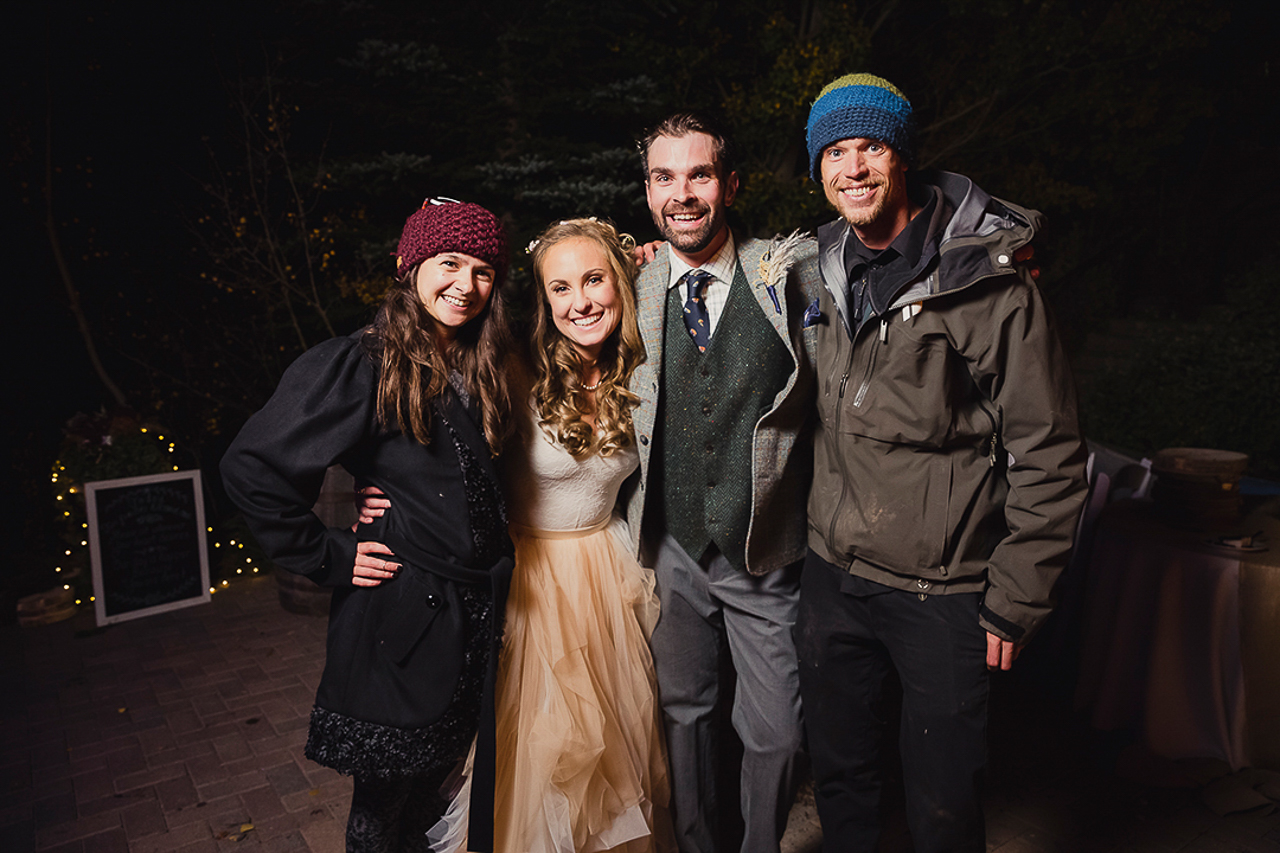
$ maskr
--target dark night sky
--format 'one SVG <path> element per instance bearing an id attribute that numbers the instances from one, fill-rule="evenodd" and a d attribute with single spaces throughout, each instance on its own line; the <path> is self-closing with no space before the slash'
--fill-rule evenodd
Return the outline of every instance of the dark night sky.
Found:
<path id="1" fill-rule="evenodd" d="M 99 299 L 140 299 L 136 281 L 163 280 L 183 264 L 193 242 L 181 216 L 199 200 L 196 179 L 208 162 L 204 136 L 217 136 L 227 116 L 227 79 L 236 77 L 239 58 L 263 49 L 277 37 L 270 4 L 226 3 L 194 4 L 56 2 L 21 5 L 7 12 L 5 100 L 8 157 L 3 207 L 8 282 L 5 293 L 18 362 L 5 371 L 3 441 L 10 474 L 52 462 L 65 420 L 77 411 L 93 411 L 109 399 L 91 369 L 56 268 L 45 227 L 42 191 L 46 119 L 50 125 L 55 166 L 53 206 L 62 244 L 91 322 L 100 315 Z M 24 514 L 39 510 L 45 495 L 29 494 L 30 480 L 8 481 L 0 536 L 11 550 L 19 550 Z M 111 370 L 127 377 L 133 366 L 105 347 L 102 355 Z"/>

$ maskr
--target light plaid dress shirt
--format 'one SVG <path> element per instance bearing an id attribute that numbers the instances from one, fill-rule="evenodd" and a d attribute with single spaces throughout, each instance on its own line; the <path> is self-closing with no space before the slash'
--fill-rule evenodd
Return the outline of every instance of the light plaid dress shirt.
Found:
<path id="1" fill-rule="evenodd" d="M 712 278 L 704 288 L 704 297 L 708 313 L 709 328 L 708 337 L 713 336 L 719 319 L 726 304 L 738 263 L 737 252 L 731 232 L 725 242 L 717 253 L 706 262 L 697 267 L 693 267 L 684 262 L 674 251 L 669 252 L 670 264 L 670 278 L 667 288 L 675 287 L 686 273 L 693 269 L 701 269 L 711 274 Z M 682 291 L 680 300 L 683 304 L 686 295 Z"/>

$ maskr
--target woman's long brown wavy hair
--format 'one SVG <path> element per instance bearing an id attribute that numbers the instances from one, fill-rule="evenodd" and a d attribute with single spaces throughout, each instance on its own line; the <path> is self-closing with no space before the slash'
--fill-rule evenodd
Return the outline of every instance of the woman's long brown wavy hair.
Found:
<path id="1" fill-rule="evenodd" d="M 613 225 L 593 219 L 572 219 L 550 225 L 531 246 L 533 269 L 541 307 L 536 313 L 532 345 L 537 376 L 533 392 L 542 429 L 578 459 L 594 451 L 608 457 L 633 443 L 632 411 L 640 399 L 627 388 L 633 372 L 646 356 L 638 330 L 635 290 L 637 267 Z M 591 402 L 581 384 L 582 361 L 576 348 L 557 329 L 552 318 L 542 271 L 543 261 L 551 247 L 567 239 L 587 239 L 597 244 L 604 252 L 614 276 L 623 311 L 618 328 L 608 337 L 596 361 L 602 375 L 595 397 L 595 429 L 582 419 L 583 413 L 591 411 Z"/>
<path id="2" fill-rule="evenodd" d="M 419 264 L 398 279 L 387 293 L 373 323 L 366 334 L 366 346 L 381 359 L 377 395 L 377 416 L 380 423 L 400 429 L 422 444 L 430 443 L 430 402 L 441 395 L 449 384 L 450 371 L 458 371 L 467 396 L 478 404 L 491 453 L 497 455 L 512 431 L 511 392 L 506 363 L 514 349 L 499 281 L 494 282 L 489 299 L 481 313 L 457 330 L 454 340 L 445 349 L 440 348 L 436 321 L 428 312 L 419 295 L 416 282 Z"/>

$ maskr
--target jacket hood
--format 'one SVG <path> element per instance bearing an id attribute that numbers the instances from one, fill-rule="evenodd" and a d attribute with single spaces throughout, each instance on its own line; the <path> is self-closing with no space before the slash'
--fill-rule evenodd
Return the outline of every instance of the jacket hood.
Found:
<path id="1" fill-rule="evenodd" d="M 938 197 L 925 253 L 936 253 L 936 260 L 929 263 L 920 277 L 890 293 L 871 293 L 871 304 L 876 315 L 928 298 L 967 287 L 980 279 L 1014 272 L 1014 252 L 1031 241 L 1043 224 L 1042 213 L 992 197 L 964 175 L 939 171 L 921 172 L 918 186 Z M 843 219 L 836 219 L 818 228 L 820 267 L 824 284 L 836 304 L 846 331 L 852 335 L 852 326 L 849 320 L 844 252 L 852 230 Z"/>

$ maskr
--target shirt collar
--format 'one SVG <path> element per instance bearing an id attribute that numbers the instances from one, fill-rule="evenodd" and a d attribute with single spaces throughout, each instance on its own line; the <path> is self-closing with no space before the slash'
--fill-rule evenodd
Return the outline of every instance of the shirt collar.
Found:
<path id="1" fill-rule="evenodd" d="M 856 233 L 850 228 L 849 239 L 846 245 L 845 265 L 850 272 L 863 265 L 874 264 L 887 267 L 897 258 L 905 259 L 907 268 L 914 268 L 918 263 L 925 249 L 937 200 L 936 194 L 929 192 L 921 210 L 898 235 L 888 247 L 879 251 L 867 248 L 857 237 Z"/>
<path id="2" fill-rule="evenodd" d="M 701 269 L 711 274 L 716 280 L 731 285 L 737 265 L 737 257 L 734 239 L 731 230 L 724 243 L 712 258 L 697 267 L 692 267 L 668 248 L 670 264 L 670 277 L 667 288 L 675 286 L 686 273 L 692 269 Z"/>

